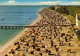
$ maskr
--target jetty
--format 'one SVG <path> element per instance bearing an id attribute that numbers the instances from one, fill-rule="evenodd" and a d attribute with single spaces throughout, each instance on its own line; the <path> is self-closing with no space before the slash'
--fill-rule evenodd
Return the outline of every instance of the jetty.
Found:
<path id="1" fill-rule="evenodd" d="M 40 27 L 42 26 L 0 26 L 0 29 L 20 29 L 29 28 Z"/>
<path id="2" fill-rule="evenodd" d="M 41 27 L 43 26 L 0 26 L 0 29 L 19 29 L 30 28 Z M 70 25 L 53 25 L 56 26 L 72 26 Z"/>

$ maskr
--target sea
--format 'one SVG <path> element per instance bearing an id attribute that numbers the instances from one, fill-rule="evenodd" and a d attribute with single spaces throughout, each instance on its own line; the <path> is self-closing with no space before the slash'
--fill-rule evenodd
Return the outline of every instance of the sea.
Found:
<path id="1" fill-rule="evenodd" d="M 34 6 L 28 5 L 4 5 L 6 6 L 2 5 L 4 6 L 0 6 L 0 26 L 3 25 L 10 26 L 8 25 L 12 26 L 16 25 L 14 26 L 19 26 L 23 25 L 21 26 L 25 25 L 29 25 L 34 22 L 37 18 L 38 16 L 38 12 L 42 9 L 50 6 L 51 5 L 45 6 L 47 5 L 32 5 Z M 4 45 L 5 43 L 12 39 L 24 29 L 0 29 L 0 46 Z M 30 17 L 31 19 L 32 20 L 29 19 Z"/>

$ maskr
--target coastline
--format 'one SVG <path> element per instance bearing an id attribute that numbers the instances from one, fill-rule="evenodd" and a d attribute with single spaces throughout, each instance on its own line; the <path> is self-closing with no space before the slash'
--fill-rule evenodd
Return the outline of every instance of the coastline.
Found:
<path id="1" fill-rule="evenodd" d="M 1 55 L 3 51 L 7 49 L 7 48 L 11 46 L 11 44 L 15 43 L 18 39 L 22 38 L 23 35 L 25 35 L 25 31 L 26 31 L 30 28 L 26 28 L 24 29 L 17 35 L 9 41 L 2 46 L 0 48 L 0 55 Z M 35 23 L 41 19 L 41 15 L 39 13 L 38 16 L 36 20 L 32 23 L 31 22 L 30 26 L 37 24 Z M 40 9 L 40 11 L 41 11 L 41 10 Z"/>

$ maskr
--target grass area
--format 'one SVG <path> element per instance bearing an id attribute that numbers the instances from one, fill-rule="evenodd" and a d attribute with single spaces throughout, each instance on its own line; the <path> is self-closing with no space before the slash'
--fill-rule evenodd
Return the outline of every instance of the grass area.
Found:
<path id="1" fill-rule="evenodd" d="M 79 30 L 80 28 L 80 19 L 79 21 Z"/>
<path id="2" fill-rule="evenodd" d="M 75 17 L 77 13 L 80 13 L 80 6 L 61 6 L 61 5 L 57 7 L 60 7 L 56 9 L 56 11 L 63 14 L 70 15 L 74 17 Z M 49 9 L 55 10 L 55 6 L 52 6 L 48 8 L 51 8 Z"/>
<path id="3" fill-rule="evenodd" d="M 80 31 L 76 31 L 78 32 L 75 31 L 75 32 L 80 42 Z"/>
<path id="4" fill-rule="evenodd" d="M 76 24 L 76 21 L 74 17 L 70 15 L 62 14 L 67 17 L 71 23 L 72 24 Z"/>

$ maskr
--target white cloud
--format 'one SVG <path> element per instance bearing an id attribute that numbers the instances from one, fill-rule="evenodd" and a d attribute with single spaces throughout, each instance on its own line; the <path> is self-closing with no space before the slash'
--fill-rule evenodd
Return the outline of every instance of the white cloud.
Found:
<path id="1" fill-rule="evenodd" d="M 80 5 L 80 2 L 71 2 L 71 4 L 76 4 Z"/>
<path id="2" fill-rule="evenodd" d="M 49 1 L 47 2 L 40 2 L 40 4 L 47 5 L 54 5 L 58 4 L 63 5 L 80 5 L 80 2 L 68 2 L 56 1 Z"/>
<path id="3" fill-rule="evenodd" d="M 9 0 L 8 3 L 15 3 L 15 1 L 13 0 Z"/>
<path id="4" fill-rule="evenodd" d="M 61 2 L 62 1 L 57 1 L 51 2 L 53 1 L 49 1 L 47 2 L 39 2 L 42 4 L 57 4 Z"/>

